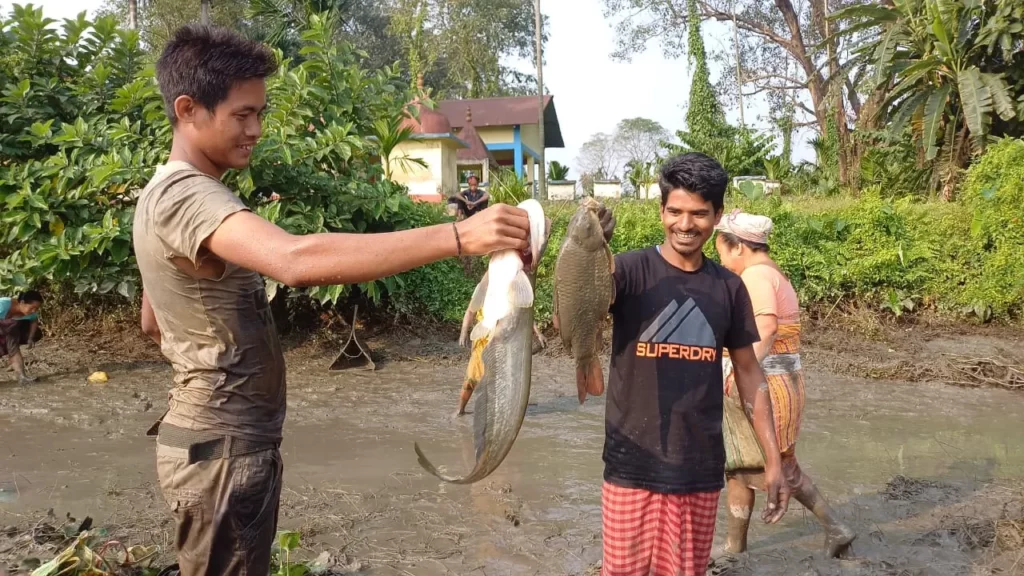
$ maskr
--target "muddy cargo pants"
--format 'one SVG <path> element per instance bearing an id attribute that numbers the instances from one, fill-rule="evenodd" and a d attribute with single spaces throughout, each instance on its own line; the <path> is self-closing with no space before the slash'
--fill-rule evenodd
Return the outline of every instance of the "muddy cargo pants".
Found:
<path id="1" fill-rule="evenodd" d="M 162 492 L 172 512 L 175 523 L 174 542 L 181 576 L 266 576 L 269 572 L 272 546 L 276 532 L 283 468 L 278 445 L 252 442 L 172 427 L 164 423 L 160 425 L 157 447 L 157 472 Z"/>

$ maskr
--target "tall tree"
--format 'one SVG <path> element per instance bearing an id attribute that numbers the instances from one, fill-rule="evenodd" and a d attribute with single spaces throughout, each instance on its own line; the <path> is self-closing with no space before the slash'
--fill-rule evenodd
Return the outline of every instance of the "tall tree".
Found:
<path id="1" fill-rule="evenodd" d="M 368 69 L 375 69 L 401 62 L 404 74 L 412 87 L 418 74 L 424 74 L 426 83 L 438 97 L 481 97 L 536 94 L 535 75 L 518 71 L 509 61 L 516 59 L 532 60 L 535 56 L 533 4 L 517 0 L 215 0 L 147 0 L 145 10 L 140 11 L 138 22 L 141 38 L 150 50 L 159 50 L 178 26 L 199 20 L 205 6 L 212 23 L 233 28 L 282 49 L 286 58 L 301 59 L 298 31 L 310 12 L 331 12 L 334 16 L 336 40 L 348 42 L 364 52 Z M 130 3 L 138 0 L 106 0 L 101 13 L 113 13 L 127 24 Z M 541 44 L 548 39 L 544 32 Z"/>
<path id="2" fill-rule="evenodd" d="M 866 63 L 842 61 L 841 56 L 847 52 L 849 39 L 836 36 L 837 30 L 826 30 L 827 16 L 834 11 L 848 6 L 870 3 L 870 0 L 808 0 L 796 6 L 792 0 L 695 0 L 702 19 L 730 23 L 743 33 L 739 60 L 741 67 L 740 88 L 747 87 L 743 97 L 764 93 L 768 96 L 771 108 L 781 109 L 787 101 L 792 101 L 797 111 L 806 116 L 796 121 L 797 126 L 813 125 L 824 135 L 830 120 L 842 119 L 840 131 L 845 136 L 847 123 L 852 122 L 860 115 L 864 99 L 857 90 L 868 69 Z M 689 5 L 694 0 L 604 0 L 606 17 L 614 21 L 619 45 L 614 56 L 625 59 L 642 50 L 652 41 L 657 41 L 667 56 L 678 57 L 685 53 L 687 45 L 685 40 L 691 29 Z M 736 82 L 734 75 L 723 75 L 722 82 Z"/>
<path id="3" fill-rule="evenodd" d="M 617 126 L 614 137 L 614 146 L 626 162 L 651 162 L 655 160 L 661 148 L 661 143 L 669 137 L 668 131 L 658 122 L 646 118 L 638 117 L 622 120 Z"/>
<path id="4" fill-rule="evenodd" d="M 174 32 L 180 27 L 191 22 L 199 22 L 207 0 L 146 0 L 143 9 L 136 9 L 137 26 L 141 40 L 149 51 L 159 52 Z M 207 8 L 211 23 L 243 30 L 246 26 L 246 15 L 248 0 L 218 0 Z M 138 0 L 106 0 L 98 12 L 102 15 L 112 14 L 119 18 L 125 25 L 130 27 L 129 15 L 130 3 Z"/>
<path id="5" fill-rule="evenodd" d="M 536 78 L 509 65 L 509 59 L 531 59 L 535 56 L 534 37 L 535 29 L 533 3 L 519 0 L 389 0 L 387 9 L 391 20 L 389 30 L 392 36 L 403 48 L 411 79 L 423 72 L 427 82 L 441 98 L 478 98 L 494 96 L 535 94 Z M 544 32 L 541 43 L 548 39 Z"/>
<path id="6" fill-rule="evenodd" d="M 596 179 L 611 178 L 616 175 L 620 165 L 619 154 L 615 146 L 614 136 L 604 133 L 598 133 L 593 135 L 581 146 L 579 154 L 576 160 L 576 166 L 579 173 Z"/>
<path id="7" fill-rule="evenodd" d="M 393 38 L 387 33 L 390 20 L 382 3 L 375 0 L 248 0 L 249 6 L 246 28 L 248 35 L 276 46 L 282 50 L 286 58 L 301 58 L 299 32 L 304 26 L 309 14 L 329 12 L 335 25 L 334 34 L 336 41 L 348 42 L 366 54 L 366 68 L 377 69 L 395 64 L 404 57 Z"/>
<path id="8" fill-rule="evenodd" d="M 128 25 L 129 29 L 134 30 L 138 30 L 138 0 L 128 0 Z"/>
<path id="9" fill-rule="evenodd" d="M 972 156 L 983 152 L 990 135 L 1024 135 L 1024 64 L 1024 3 L 1007 0 L 924 0 L 908 1 L 896 1 L 892 7 L 870 6 L 853 7 L 837 14 L 835 19 L 850 19 L 859 27 L 874 31 L 855 52 L 872 65 L 874 72 L 870 83 L 887 91 L 879 111 L 893 133 L 900 134 L 908 127 L 924 161 L 935 166 L 935 183 L 947 200 L 952 196 L 959 175 Z"/>
<path id="10" fill-rule="evenodd" d="M 701 20 L 697 6 L 697 0 L 687 0 L 688 50 L 689 59 L 694 71 L 691 83 L 690 98 L 687 113 L 687 124 L 689 132 L 699 137 L 707 137 L 714 133 L 718 127 L 725 122 L 724 114 L 718 103 L 710 78 L 703 38 L 701 34 Z"/>
<path id="11" fill-rule="evenodd" d="M 545 116 L 543 76 L 543 26 L 542 21 L 543 17 L 540 5 L 540 0 L 534 0 L 535 22 L 535 51 L 537 75 L 538 119 L 539 140 L 541 144 L 538 151 L 540 155 L 538 168 L 539 180 L 539 195 L 542 200 L 547 200 L 545 148 Z"/>

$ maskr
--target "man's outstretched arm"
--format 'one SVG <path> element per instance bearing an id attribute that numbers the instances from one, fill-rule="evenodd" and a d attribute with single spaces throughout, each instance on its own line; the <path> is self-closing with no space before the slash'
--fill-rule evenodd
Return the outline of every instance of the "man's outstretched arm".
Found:
<path id="1" fill-rule="evenodd" d="M 462 255 L 482 255 L 505 249 L 524 250 L 527 246 L 529 222 L 526 212 L 520 208 L 499 204 L 453 225 L 449 223 L 397 232 L 373 234 L 327 233 L 304 235 L 293 235 L 252 212 L 240 211 L 228 216 L 203 243 L 208 250 L 220 258 L 293 287 L 359 283 L 386 277 L 459 254 L 460 244 Z"/>

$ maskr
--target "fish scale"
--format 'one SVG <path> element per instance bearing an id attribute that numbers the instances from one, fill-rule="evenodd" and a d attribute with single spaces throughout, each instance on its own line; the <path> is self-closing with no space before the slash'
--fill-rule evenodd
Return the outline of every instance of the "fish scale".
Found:
<path id="1" fill-rule="evenodd" d="M 591 198 L 585 198 L 571 219 L 556 261 L 554 283 L 554 315 L 563 344 L 576 360 L 578 399 L 583 404 L 587 394 L 600 395 L 604 389 L 604 378 L 599 359 L 601 334 L 613 295 L 612 274 L 614 265 L 598 215 L 602 205 Z"/>

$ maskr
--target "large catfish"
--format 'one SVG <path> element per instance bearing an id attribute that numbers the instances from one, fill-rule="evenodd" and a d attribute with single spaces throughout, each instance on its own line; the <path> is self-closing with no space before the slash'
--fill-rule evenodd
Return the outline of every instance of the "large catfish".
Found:
<path id="1" fill-rule="evenodd" d="M 536 270 L 546 248 L 549 229 L 540 203 L 531 199 L 518 204 L 528 213 L 530 224 L 529 248 L 527 253 L 507 250 L 492 254 L 486 274 L 476 288 L 469 306 L 471 313 L 482 309 L 482 317 L 471 333 L 471 340 L 487 339 L 482 352 L 483 375 L 475 391 L 474 418 L 475 468 L 465 476 L 442 475 L 424 455 L 418 444 L 414 444 L 419 464 L 434 476 L 453 484 L 469 484 L 485 478 L 497 468 L 511 449 L 523 422 L 529 399 L 532 371 L 534 282 Z"/>
<path id="2" fill-rule="evenodd" d="M 604 391 L 604 378 L 599 356 L 603 327 L 613 296 L 613 284 L 614 260 L 605 238 L 599 216 L 602 205 L 591 197 L 583 199 L 569 223 L 565 238 L 560 248 L 555 265 L 553 315 L 555 327 L 559 331 L 564 347 L 573 355 L 576 365 L 576 377 L 579 403 L 583 403 L 587 395 L 601 395 Z"/>

